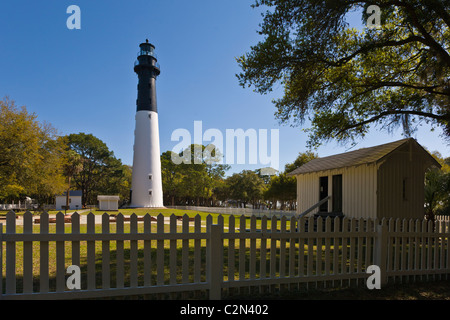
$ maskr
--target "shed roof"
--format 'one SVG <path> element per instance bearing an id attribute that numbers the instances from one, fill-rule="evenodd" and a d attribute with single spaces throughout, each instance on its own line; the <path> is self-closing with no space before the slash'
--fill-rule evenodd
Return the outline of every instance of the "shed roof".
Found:
<path id="1" fill-rule="evenodd" d="M 340 154 L 314 159 L 299 167 L 288 174 L 288 176 L 294 176 L 300 174 L 308 173 L 354 166 L 371 163 L 374 163 L 382 159 L 401 146 L 409 142 L 415 143 L 427 153 L 429 153 L 424 149 L 412 138 L 408 138 L 372 147 L 364 148 Z M 430 156 L 438 167 L 440 167 L 439 163 Z"/>
<path id="2" fill-rule="evenodd" d="M 82 190 L 70 190 L 69 194 L 71 198 L 72 197 L 81 197 L 82 195 Z M 63 196 L 65 197 L 67 193 L 68 192 L 65 192 L 62 194 L 55 195 L 58 196 Z"/>
<path id="3" fill-rule="evenodd" d="M 119 200 L 120 198 L 121 197 L 114 195 L 98 195 L 97 198 L 98 201 L 102 201 Z"/>

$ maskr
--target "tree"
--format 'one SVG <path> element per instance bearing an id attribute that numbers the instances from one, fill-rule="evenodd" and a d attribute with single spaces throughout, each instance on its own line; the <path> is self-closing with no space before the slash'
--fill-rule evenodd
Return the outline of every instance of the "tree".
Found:
<path id="1" fill-rule="evenodd" d="M 287 177 L 286 173 L 281 173 L 281 174 L 274 176 L 271 180 L 267 189 L 264 193 L 264 198 L 270 201 L 276 206 L 277 202 L 281 202 L 281 210 L 285 210 L 288 203 L 289 209 L 293 210 L 295 206 L 294 205 L 296 198 L 297 185 L 295 177 Z M 276 207 L 272 208 L 276 210 Z"/>
<path id="2" fill-rule="evenodd" d="M 66 208 L 69 208 L 69 202 L 71 185 L 71 181 L 74 175 L 78 174 L 81 172 L 82 168 L 82 162 L 83 160 L 79 154 L 74 151 L 70 149 L 68 149 L 66 155 L 66 162 L 63 168 L 64 168 L 64 173 L 67 179 L 66 203 Z"/>
<path id="3" fill-rule="evenodd" d="M 295 205 L 297 196 L 297 183 L 295 177 L 288 177 L 287 174 L 292 171 L 308 162 L 313 159 L 318 158 L 317 154 L 309 151 L 303 152 L 305 153 L 300 152 L 296 159 L 295 159 L 293 163 L 287 163 L 285 166 L 285 170 L 278 175 L 273 177 L 272 178 L 266 191 L 264 194 L 264 198 L 270 200 L 275 206 L 277 202 L 281 202 L 281 210 L 285 209 L 287 203 L 291 209 L 289 210 L 294 210 Z"/>
<path id="4" fill-rule="evenodd" d="M 445 214 L 450 214 L 450 158 L 443 159 L 439 152 L 433 152 L 432 154 L 435 159 L 441 164 L 442 168 L 440 169 L 436 168 L 432 168 L 427 171 L 425 175 L 425 207 L 427 216 L 430 220 L 434 220 L 434 215 Z"/>
<path id="5" fill-rule="evenodd" d="M 173 207 L 175 204 L 175 199 L 181 192 L 180 184 L 182 179 L 182 173 L 179 166 L 172 161 L 172 151 L 165 151 L 161 156 L 162 185 L 163 189 L 163 194 L 165 198 L 165 203 L 170 203 Z"/>
<path id="6" fill-rule="evenodd" d="M 205 146 L 192 144 L 177 155 L 171 151 L 167 151 L 162 154 L 161 159 L 162 177 L 164 196 L 173 206 L 176 202 L 185 205 L 203 205 L 214 206 L 216 198 L 214 191 L 220 184 L 230 166 L 218 163 L 222 156 L 219 150 L 213 145 Z M 180 157 L 184 162 L 177 164 L 172 161 L 175 157 Z"/>
<path id="7" fill-rule="evenodd" d="M 258 174 L 253 171 L 249 170 L 244 170 L 240 173 L 236 173 L 226 179 L 226 182 L 228 186 L 228 192 L 229 198 L 235 200 L 240 204 L 242 203 L 245 208 L 247 203 L 251 202 L 254 208 L 258 206 L 259 202 L 263 199 L 263 195 L 266 188 L 264 181 Z"/>
<path id="8" fill-rule="evenodd" d="M 7 200 L 18 199 L 28 196 L 41 200 L 47 199 L 55 194 L 64 190 L 63 161 L 64 145 L 58 137 L 54 128 L 49 124 L 39 122 L 36 115 L 27 111 L 26 107 L 18 108 L 12 100 L 4 98 L 0 103 L 0 199 Z"/>
<path id="9" fill-rule="evenodd" d="M 91 134 L 80 133 L 76 134 L 71 134 L 66 137 L 67 146 L 81 157 L 82 161 L 82 169 L 76 174 L 74 174 L 73 179 L 77 188 L 82 190 L 82 205 L 84 206 L 89 203 L 96 203 L 96 196 L 101 193 L 106 194 L 120 194 L 129 196 L 131 173 L 128 167 L 122 164 L 120 159 L 116 159 L 112 151 L 110 151 L 105 143 Z"/>
<path id="10" fill-rule="evenodd" d="M 283 123 L 302 125 L 311 118 L 309 145 L 316 146 L 331 139 L 341 142 L 352 142 L 365 135 L 372 126 L 380 126 L 384 130 L 391 131 L 402 125 L 405 135 L 410 135 L 423 121 L 443 129 L 446 136 L 450 138 L 450 88 L 449 84 L 450 68 L 450 2 L 442 0 L 380 0 L 362 1 L 340 0 L 256 0 L 255 7 L 267 7 L 259 33 L 265 38 L 252 47 L 250 52 L 236 59 L 243 72 L 236 76 L 243 87 L 254 87 L 256 92 L 267 94 L 280 84 L 284 87 L 284 96 L 274 101 L 277 110 L 275 116 Z M 366 10 L 370 4 L 379 6 L 381 13 L 381 28 L 350 29 L 346 20 L 348 12 L 363 10 L 362 19 L 364 26 L 369 15 Z"/>
<path id="11" fill-rule="evenodd" d="M 319 157 L 318 154 L 310 151 L 305 151 L 307 152 L 300 152 L 296 159 L 295 159 L 293 163 L 288 163 L 285 165 L 285 169 L 284 173 L 286 174 L 291 172 L 297 168 L 300 167 L 310 161 Z"/>

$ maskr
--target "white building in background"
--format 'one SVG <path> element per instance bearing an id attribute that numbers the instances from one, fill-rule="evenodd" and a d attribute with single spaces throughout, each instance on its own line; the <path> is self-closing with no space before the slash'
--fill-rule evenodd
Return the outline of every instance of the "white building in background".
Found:
<path id="1" fill-rule="evenodd" d="M 63 209 L 72 210 L 77 210 L 82 208 L 82 191 L 80 190 L 73 190 L 69 191 L 69 208 L 65 208 L 66 204 L 66 197 L 67 193 L 65 192 L 61 195 L 56 195 L 55 204 L 55 209 L 58 210 L 65 210 Z"/>
<path id="2" fill-rule="evenodd" d="M 98 195 L 97 198 L 99 206 L 99 210 L 104 211 L 116 211 L 118 210 L 118 206 L 119 196 L 111 195 Z"/>

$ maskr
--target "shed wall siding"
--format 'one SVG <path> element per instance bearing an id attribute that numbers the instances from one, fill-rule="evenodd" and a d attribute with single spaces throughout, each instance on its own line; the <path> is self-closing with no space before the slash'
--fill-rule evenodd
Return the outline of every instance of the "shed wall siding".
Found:
<path id="1" fill-rule="evenodd" d="M 332 195 L 332 176 L 342 174 L 342 190 L 343 212 L 346 217 L 369 218 L 375 218 L 377 210 L 376 192 L 377 188 L 376 169 L 376 165 L 362 165 L 360 166 L 340 169 L 336 169 L 305 174 L 297 175 L 297 199 L 298 203 L 297 212 L 301 213 L 308 209 L 319 201 L 319 177 L 328 176 L 329 184 L 328 182 L 329 189 L 327 194 Z M 310 215 L 319 212 L 316 208 Z M 329 211 L 331 211 L 331 201 L 329 201 Z"/>

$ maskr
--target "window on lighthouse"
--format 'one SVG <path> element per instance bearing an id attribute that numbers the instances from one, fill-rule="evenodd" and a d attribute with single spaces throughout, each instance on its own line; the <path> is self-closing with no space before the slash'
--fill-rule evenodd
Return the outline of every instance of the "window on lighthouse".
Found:
<path id="1" fill-rule="evenodd" d="M 149 180 L 152 180 L 152 174 L 149 174 Z"/>
<path id="2" fill-rule="evenodd" d="M 149 190 L 149 195 L 152 196 L 152 190 Z"/>

